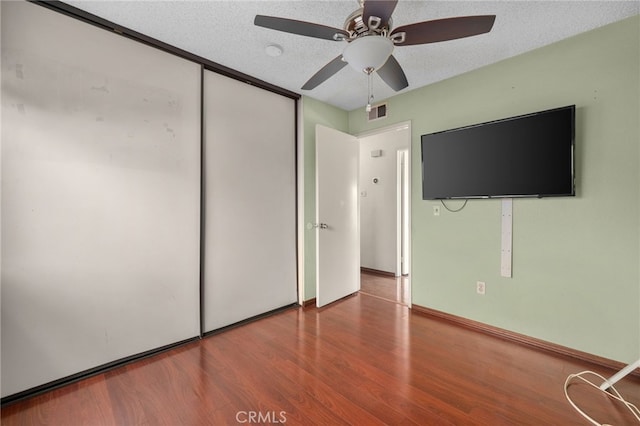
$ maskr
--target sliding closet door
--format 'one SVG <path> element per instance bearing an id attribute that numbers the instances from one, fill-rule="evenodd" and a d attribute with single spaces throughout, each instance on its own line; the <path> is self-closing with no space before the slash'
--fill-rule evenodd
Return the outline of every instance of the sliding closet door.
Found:
<path id="1" fill-rule="evenodd" d="M 205 179 L 204 323 L 206 332 L 297 302 L 296 274 L 295 135 L 295 101 L 206 70 L 204 79 Z"/>
<path id="2" fill-rule="evenodd" d="M 2 45 L 1 332 L 1 396 L 17 393 L 95 367 L 199 335 L 200 135 L 200 66 L 28 2 L 1 2 Z"/>

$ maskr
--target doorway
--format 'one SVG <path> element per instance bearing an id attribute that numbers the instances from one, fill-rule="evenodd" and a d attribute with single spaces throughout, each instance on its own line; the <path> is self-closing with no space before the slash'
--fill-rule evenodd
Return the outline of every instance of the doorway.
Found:
<path id="1" fill-rule="evenodd" d="M 321 307 L 354 293 L 361 289 L 362 270 L 392 277 L 405 277 L 400 281 L 403 305 L 411 306 L 411 287 L 409 274 L 411 213 L 410 191 L 411 160 L 410 155 L 411 135 L 410 122 L 405 122 L 356 136 L 352 136 L 321 125 L 316 125 L 316 208 L 315 223 L 306 223 L 307 230 L 316 233 L 315 263 L 316 267 L 316 306 Z M 330 241 L 335 238 L 345 238 L 350 242 L 336 245 L 350 248 L 339 252 L 330 249 Z M 377 285 L 394 285 L 394 292 L 398 292 L 397 282 L 377 280 Z M 351 149 L 343 150 L 355 142 L 355 155 Z M 348 180 L 340 178 L 345 172 Z M 355 235 L 355 245 L 350 243 Z M 355 161 L 354 167 L 346 166 Z M 364 247 L 366 256 L 361 256 Z M 331 148 L 337 142 L 336 150 Z"/>
<path id="2" fill-rule="evenodd" d="M 411 164 L 410 157 L 411 134 L 410 121 L 358 135 L 360 146 L 360 168 L 359 179 L 360 215 L 361 292 L 410 306 L 411 302 L 410 269 L 410 168 Z"/>

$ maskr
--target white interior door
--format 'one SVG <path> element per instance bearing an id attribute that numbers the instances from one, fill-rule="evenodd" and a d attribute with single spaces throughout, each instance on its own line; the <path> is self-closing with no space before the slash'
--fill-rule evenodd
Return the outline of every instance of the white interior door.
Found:
<path id="1" fill-rule="evenodd" d="M 316 285 L 316 305 L 320 307 L 356 292 L 360 289 L 360 250 L 358 189 L 359 167 L 359 140 L 355 137 L 321 125 L 316 125 L 316 132 L 316 257 L 317 280 Z"/>

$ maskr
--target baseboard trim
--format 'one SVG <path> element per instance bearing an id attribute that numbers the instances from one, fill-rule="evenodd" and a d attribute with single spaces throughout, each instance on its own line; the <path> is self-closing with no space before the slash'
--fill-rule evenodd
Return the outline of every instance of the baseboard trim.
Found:
<path id="1" fill-rule="evenodd" d="M 395 277 L 395 273 L 391 272 L 378 270 L 364 267 L 361 267 L 360 269 L 362 273 L 366 273 L 370 274 L 383 276 L 390 277 Z"/>
<path id="2" fill-rule="evenodd" d="M 316 298 L 314 297 L 303 302 L 303 308 L 314 307 L 316 306 Z"/>
<path id="3" fill-rule="evenodd" d="M 614 370 L 619 370 L 627 366 L 620 362 L 563 346 L 500 328 L 433 309 L 414 304 L 413 303 L 411 313 L 424 316 L 448 322 L 471 330 L 500 338 L 509 341 L 541 350 L 572 358 Z M 640 379 L 640 369 L 637 369 L 629 374 Z"/>

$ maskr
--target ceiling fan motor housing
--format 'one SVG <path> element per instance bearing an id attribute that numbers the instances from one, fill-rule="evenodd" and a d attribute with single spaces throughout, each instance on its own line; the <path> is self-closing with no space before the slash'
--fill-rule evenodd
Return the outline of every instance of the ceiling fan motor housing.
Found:
<path id="1" fill-rule="evenodd" d="M 344 25 L 344 29 L 350 34 L 350 41 L 362 36 L 373 35 L 388 35 L 392 26 L 392 21 L 389 17 L 387 25 L 380 26 L 382 20 L 380 17 L 372 16 L 369 17 L 369 22 L 364 23 L 363 14 L 364 8 L 359 8 L 346 18 Z"/>

